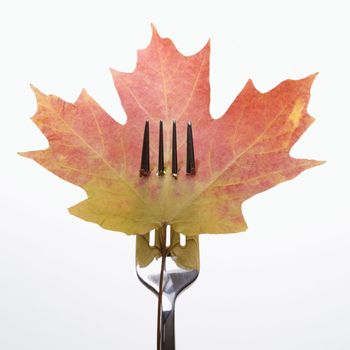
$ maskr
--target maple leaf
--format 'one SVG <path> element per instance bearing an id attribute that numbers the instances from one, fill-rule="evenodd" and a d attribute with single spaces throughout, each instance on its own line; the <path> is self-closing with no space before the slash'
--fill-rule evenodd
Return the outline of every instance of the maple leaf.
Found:
<path id="1" fill-rule="evenodd" d="M 143 234 L 166 223 L 171 225 L 175 231 L 187 234 L 240 232 L 247 229 L 241 208 L 245 200 L 282 182 L 293 178 L 304 170 L 323 163 L 319 161 L 291 158 L 289 150 L 314 120 L 307 113 L 307 106 L 310 96 L 310 88 L 315 75 L 299 80 L 286 80 L 269 92 L 260 93 L 249 79 L 242 91 L 221 118 L 213 119 L 210 115 L 209 57 L 210 42 L 198 53 L 191 56 L 183 56 L 175 47 L 171 40 L 161 38 L 154 27 L 151 42 L 147 48 L 138 51 L 137 66 L 131 74 L 112 70 L 113 79 L 127 117 L 127 123 L 123 126 L 114 120 L 83 90 L 76 103 L 68 103 L 55 96 L 43 94 L 33 86 L 39 108 L 32 119 L 49 140 L 49 149 L 19 153 L 33 159 L 59 177 L 83 188 L 87 194 L 87 199 L 70 208 L 70 213 L 85 220 L 96 223 L 106 229 L 124 232 L 128 234 Z M 179 177 L 176 181 L 169 173 L 162 177 L 155 176 L 159 119 L 164 121 L 164 148 L 166 169 L 171 169 L 171 128 L 173 119 L 177 121 L 178 141 Z M 193 125 L 197 171 L 195 176 L 185 176 L 185 145 L 186 125 L 189 120 Z M 152 176 L 139 178 L 139 171 L 144 122 L 150 120 L 150 153 Z"/>

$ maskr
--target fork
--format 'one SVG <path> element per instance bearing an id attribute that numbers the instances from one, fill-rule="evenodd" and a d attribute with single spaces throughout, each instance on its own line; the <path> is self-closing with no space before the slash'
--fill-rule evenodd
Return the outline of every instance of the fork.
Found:
<path id="1" fill-rule="evenodd" d="M 139 279 L 145 286 L 157 296 L 158 300 L 157 323 L 157 350 L 175 350 L 175 303 L 179 294 L 193 283 L 198 278 L 200 265 L 199 258 L 199 241 L 198 236 L 185 236 L 173 230 L 171 226 L 164 223 L 158 228 L 143 235 L 136 235 L 136 272 Z M 146 120 L 144 135 L 141 160 L 140 176 L 150 176 L 149 157 L 149 122 Z M 191 122 L 187 126 L 187 162 L 186 171 L 187 175 L 195 175 L 195 167 L 192 128 Z M 158 176 L 165 176 L 163 148 L 163 124 L 161 120 L 159 127 L 159 139 Z M 174 120 L 173 125 L 172 154 L 172 175 L 176 180 L 178 175 L 176 141 L 176 124 Z"/>

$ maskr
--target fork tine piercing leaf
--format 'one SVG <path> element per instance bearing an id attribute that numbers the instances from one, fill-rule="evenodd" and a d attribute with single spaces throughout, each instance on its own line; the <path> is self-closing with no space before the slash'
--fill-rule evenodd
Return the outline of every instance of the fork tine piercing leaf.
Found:
<path id="1" fill-rule="evenodd" d="M 270 91 L 264 93 L 258 92 L 250 79 L 222 117 L 214 120 L 210 114 L 209 58 L 210 46 L 209 42 L 196 54 L 187 57 L 177 50 L 171 40 L 162 38 L 153 26 L 152 40 L 147 48 L 138 51 L 136 68 L 131 74 L 112 70 L 114 83 L 127 116 L 126 124 L 122 125 L 113 120 L 84 90 L 74 103 L 66 102 L 56 96 L 44 94 L 34 87 L 38 108 L 33 120 L 49 140 L 49 148 L 20 154 L 33 159 L 50 171 L 65 180 L 82 187 L 87 192 L 87 198 L 69 209 L 70 213 L 82 219 L 96 223 L 107 229 L 133 234 L 145 234 L 167 222 L 175 231 L 191 236 L 202 233 L 232 233 L 246 230 L 247 226 L 242 214 L 242 203 L 256 194 L 295 177 L 304 170 L 319 165 L 320 161 L 293 158 L 289 154 L 291 148 L 313 121 L 306 111 L 315 74 L 299 80 L 286 80 Z M 157 176 L 140 176 L 140 157 L 141 141 L 147 119 L 155 127 L 149 126 L 149 168 L 146 161 L 141 167 L 141 175 L 156 174 L 158 151 L 156 143 L 159 137 L 158 123 L 163 120 L 164 160 L 164 169 L 170 169 L 172 160 L 172 126 L 175 119 L 177 128 L 177 154 L 179 171 L 176 182 L 169 170 L 161 179 Z M 190 174 L 195 169 L 196 176 L 186 176 L 186 154 L 187 139 L 186 126 L 189 120 L 193 128 L 195 154 L 189 154 Z"/>
<path id="2" fill-rule="evenodd" d="M 195 166 L 194 147 L 193 142 L 192 125 L 190 121 L 187 126 L 187 169 L 186 171 L 187 175 L 194 175 L 195 173 Z"/>
<path id="3" fill-rule="evenodd" d="M 158 170 L 157 174 L 158 176 L 162 176 L 165 174 L 164 161 L 164 149 L 163 130 L 163 121 L 160 121 L 159 126 L 159 142 L 158 161 Z"/>
<path id="4" fill-rule="evenodd" d="M 176 122 L 174 119 L 173 123 L 172 136 L 172 174 L 174 178 L 177 178 L 178 173 L 178 169 L 177 150 L 177 135 L 176 126 Z"/>
<path id="5" fill-rule="evenodd" d="M 145 123 L 144 135 L 143 140 L 142 150 L 141 163 L 140 172 L 140 176 L 147 176 L 150 174 L 150 170 L 149 145 L 149 122 L 148 119 Z"/>

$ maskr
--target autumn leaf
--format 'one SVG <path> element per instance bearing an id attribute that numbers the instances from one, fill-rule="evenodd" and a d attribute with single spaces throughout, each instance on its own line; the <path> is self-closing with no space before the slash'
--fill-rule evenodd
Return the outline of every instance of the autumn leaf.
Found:
<path id="1" fill-rule="evenodd" d="M 113 79 L 127 117 L 127 124 L 121 125 L 113 119 L 83 90 L 76 103 L 68 103 L 55 96 L 43 94 L 33 86 L 39 108 L 32 119 L 49 140 L 49 147 L 43 150 L 20 153 L 31 158 L 61 178 L 83 188 L 87 194 L 87 199 L 70 208 L 70 213 L 85 220 L 96 223 L 106 229 L 124 232 L 128 234 L 143 234 L 166 223 L 171 225 L 175 231 L 191 235 L 202 233 L 224 233 L 245 231 L 247 227 L 242 214 L 242 204 L 245 200 L 282 182 L 293 178 L 304 170 L 323 163 L 319 161 L 291 158 L 289 150 L 314 120 L 307 113 L 310 90 L 315 74 L 300 80 L 286 80 L 269 92 L 260 93 L 249 79 L 242 91 L 221 118 L 213 119 L 210 115 L 209 57 L 210 49 L 209 42 L 197 55 L 183 56 L 170 40 L 161 38 L 153 26 L 152 41 L 146 49 L 139 50 L 136 69 L 130 74 L 112 70 Z M 140 158 L 145 120 L 150 120 L 150 142 L 151 176 L 139 177 Z M 189 120 L 193 126 L 196 161 L 196 176 L 185 176 L 186 163 L 186 125 Z M 156 177 L 158 137 L 158 124 L 161 119 L 164 123 L 165 166 L 169 173 L 162 177 Z M 178 141 L 179 176 L 176 181 L 171 175 L 171 128 L 173 119 L 177 121 Z"/>

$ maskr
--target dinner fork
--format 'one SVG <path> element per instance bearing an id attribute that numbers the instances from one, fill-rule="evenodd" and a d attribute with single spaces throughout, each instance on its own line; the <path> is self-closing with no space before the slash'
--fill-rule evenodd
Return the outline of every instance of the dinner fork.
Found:
<path id="1" fill-rule="evenodd" d="M 157 350 L 175 350 L 175 303 L 179 294 L 193 283 L 198 277 L 200 268 L 199 251 L 199 241 L 198 236 L 185 236 L 173 230 L 171 226 L 164 223 L 158 228 L 144 235 L 136 235 L 136 272 L 140 281 L 158 297 L 157 327 Z M 150 176 L 149 157 L 149 121 L 145 125 L 141 162 L 140 176 Z M 195 165 L 192 130 L 192 126 L 190 122 L 187 127 L 187 162 L 186 171 L 187 175 L 195 175 Z M 164 167 L 163 142 L 163 125 L 160 121 L 159 132 L 159 139 L 158 176 L 166 175 Z M 173 121 L 172 158 L 172 175 L 176 181 L 178 172 L 176 142 L 176 123 Z"/>

